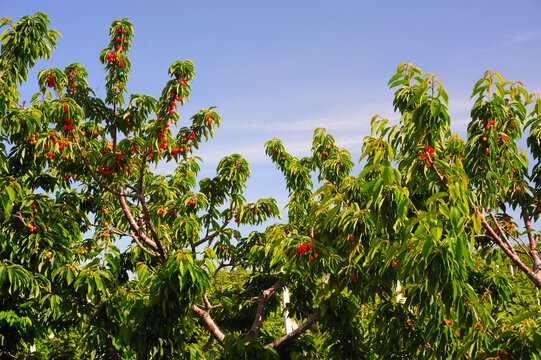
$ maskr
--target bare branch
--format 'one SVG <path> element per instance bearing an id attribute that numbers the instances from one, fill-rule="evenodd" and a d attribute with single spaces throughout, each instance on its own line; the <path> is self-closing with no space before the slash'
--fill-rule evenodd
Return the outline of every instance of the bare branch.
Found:
<path id="1" fill-rule="evenodd" d="M 512 252 L 508 247 L 495 232 L 491 225 L 487 221 L 483 213 L 480 212 L 476 205 L 472 203 L 471 206 L 473 207 L 474 211 L 481 219 L 481 223 L 490 234 L 492 236 L 493 240 L 506 254 L 518 267 L 518 268 L 526 274 L 538 289 L 541 289 L 541 277 L 533 273 L 531 269 L 527 266 L 524 263 L 517 254 Z"/>
<path id="2" fill-rule="evenodd" d="M 230 222 L 233 217 L 233 211 L 232 213 L 233 204 L 231 204 L 230 209 L 230 216 L 226 219 L 224 223 L 220 228 L 220 229 L 214 232 L 213 234 L 205 236 L 204 238 L 194 243 L 195 246 L 198 246 L 212 239 L 221 233 L 227 226 Z"/>
<path id="3" fill-rule="evenodd" d="M 502 236 L 511 252 L 515 253 L 516 254 L 515 250 L 509 240 L 505 233 L 501 227 L 492 210 L 490 210 L 489 213 L 499 232 Z"/>
<path id="4" fill-rule="evenodd" d="M 125 232 L 115 228 L 110 228 L 110 231 L 118 235 L 131 237 L 142 251 L 154 258 L 159 258 L 159 254 L 158 254 L 147 249 L 140 241 L 136 235 L 132 232 Z"/>
<path id="5" fill-rule="evenodd" d="M 144 194 L 140 194 L 138 198 L 141 204 L 142 209 L 145 222 L 149 228 L 152 236 L 154 240 L 163 259 L 166 260 L 168 259 L 168 255 L 159 238 L 159 236 L 155 228 L 148 208 L 146 202 Z"/>
<path id="6" fill-rule="evenodd" d="M 207 328 L 219 343 L 223 345 L 226 335 L 219 327 L 210 316 L 208 311 L 205 310 L 194 303 L 191 308 L 195 313 L 205 324 Z"/>
<path id="7" fill-rule="evenodd" d="M 0 352 L 14 359 L 19 359 L 18 357 L 0 348 Z"/>
<path id="8" fill-rule="evenodd" d="M 157 246 L 137 224 L 134 219 L 132 214 L 126 202 L 126 200 L 123 196 L 119 196 L 120 203 L 123 211 L 128 220 L 131 227 L 139 238 L 147 245 L 151 248 L 156 251 L 158 250 Z"/>
<path id="9" fill-rule="evenodd" d="M 260 329 L 262 325 L 266 306 L 266 302 L 278 291 L 282 288 L 284 284 L 279 280 L 269 288 L 261 291 L 258 297 L 258 305 L 255 318 L 251 327 L 245 335 L 243 339 L 255 339 L 259 333 Z"/>
<path id="10" fill-rule="evenodd" d="M 25 227 L 27 226 L 25 219 L 22 215 L 22 214 L 18 212 L 17 214 L 12 214 L 11 216 L 18 219 L 22 222 Z"/>
<path id="11" fill-rule="evenodd" d="M 532 261 L 533 268 L 533 272 L 537 274 L 541 269 L 541 257 L 539 256 L 539 252 L 537 248 L 537 244 L 534 235 L 532 231 L 531 219 L 531 215 L 527 208 L 524 205 L 522 208 L 522 217 L 524 221 L 525 226 L 527 230 L 531 230 L 527 233 L 529 241 L 529 254 Z"/>
<path id="12" fill-rule="evenodd" d="M 297 328 L 289 333 L 274 341 L 266 345 L 265 344 L 265 348 L 276 348 L 282 345 L 288 341 L 300 335 L 310 328 L 316 321 L 318 321 L 321 316 L 321 310 L 319 307 L 306 321 Z"/>

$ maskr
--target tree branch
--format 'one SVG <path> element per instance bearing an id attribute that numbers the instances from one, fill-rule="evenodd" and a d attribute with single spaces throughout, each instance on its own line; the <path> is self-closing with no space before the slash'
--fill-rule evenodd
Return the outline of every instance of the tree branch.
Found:
<path id="1" fill-rule="evenodd" d="M 288 341 L 300 335 L 310 328 L 316 321 L 318 321 L 321 316 L 321 310 L 319 307 L 306 321 L 297 328 L 289 333 L 270 343 L 264 346 L 266 348 L 276 348 L 282 345 Z"/>
<path id="2" fill-rule="evenodd" d="M 278 291 L 282 288 L 284 284 L 279 280 L 269 288 L 261 291 L 258 297 L 258 305 L 255 318 L 251 327 L 245 335 L 243 339 L 256 339 L 262 325 L 266 306 L 266 302 Z"/>
<path id="3" fill-rule="evenodd" d="M 159 258 L 159 254 L 158 254 L 147 249 L 140 241 L 136 235 L 132 232 L 128 233 L 115 228 L 110 228 L 110 231 L 118 235 L 131 237 L 136 243 L 141 250 L 152 257 L 153 258 Z"/>
<path id="4" fill-rule="evenodd" d="M 233 217 L 233 213 L 232 210 L 233 206 L 231 203 L 230 210 L 230 216 L 226 219 L 224 223 L 220 228 L 220 229 L 214 232 L 213 234 L 205 236 L 204 238 L 194 243 L 195 246 L 198 246 L 212 239 L 221 233 L 227 226 L 230 222 Z"/>
<path id="5" fill-rule="evenodd" d="M 491 210 L 489 213 L 499 232 L 502 236 L 508 248 L 512 253 L 516 254 L 515 250 L 509 240 L 505 233 L 501 227 L 498 221 Z"/>
<path id="6" fill-rule="evenodd" d="M 513 253 L 502 241 L 500 237 L 496 234 L 494 230 L 487 221 L 484 215 L 479 210 L 476 205 L 472 203 L 473 208 L 475 213 L 480 216 L 482 225 L 488 230 L 494 241 L 506 254 L 518 267 L 518 268 L 526 274 L 538 289 L 541 289 L 541 276 L 534 274 L 530 268 L 524 264 L 517 254 Z"/>
<path id="7" fill-rule="evenodd" d="M 0 348 L 0 352 L 14 359 L 18 359 L 18 357 L 10 353 L 9 352 L 4 350 Z"/>
<path id="8" fill-rule="evenodd" d="M 531 215 L 523 204 L 521 214 L 524 221 L 525 226 L 528 232 L 529 246 L 529 254 L 532 261 L 533 272 L 536 274 L 541 270 L 541 258 L 537 249 L 537 244 L 534 235 L 532 231 L 531 219 Z"/>
<path id="9" fill-rule="evenodd" d="M 146 202 L 144 194 L 139 194 L 139 199 L 143 212 L 144 219 L 150 230 L 152 236 L 156 244 L 162 258 L 163 258 L 165 262 L 168 258 L 167 252 L 160 241 L 159 236 L 155 228 L 149 211 Z"/>
<path id="10" fill-rule="evenodd" d="M 83 153 L 77 138 L 75 137 L 74 137 L 76 145 L 80 155 L 81 155 L 83 162 L 84 165 L 87 169 L 92 178 L 96 181 L 97 184 L 105 190 L 115 195 L 120 196 L 132 197 L 133 198 L 137 197 L 137 195 L 135 194 L 127 194 L 121 191 L 113 189 L 110 187 L 104 184 L 96 175 L 92 170 L 89 165 L 90 162 Z"/>
<path id="11" fill-rule="evenodd" d="M 208 311 L 205 310 L 194 303 L 191 307 L 197 316 L 204 322 L 206 327 L 211 332 L 211 336 L 213 336 L 219 343 L 223 345 L 226 335 L 219 327 L 210 316 Z"/>
<path id="12" fill-rule="evenodd" d="M 124 197 L 123 196 L 119 196 L 121 207 L 125 215 L 126 216 L 131 227 L 140 239 L 147 245 L 154 250 L 158 251 L 157 245 L 152 241 L 142 229 L 138 226 L 133 217 Z"/>

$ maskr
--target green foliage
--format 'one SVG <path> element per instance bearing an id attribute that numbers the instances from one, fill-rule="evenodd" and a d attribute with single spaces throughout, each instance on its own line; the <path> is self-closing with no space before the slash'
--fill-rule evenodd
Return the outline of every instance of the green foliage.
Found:
<path id="1" fill-rule="evenodd" d="M 289 194 L 287 220 L 260 231 L 245 229 L 281 217 L 275 199 L 247 200 L 243 195 L 250 172 L 247 161 L 239 153 L 223 157 L 214 176 L 198 180 L 202 160 L 195 155 L 200 143 L 211 138 L 222 120 L 212 105 L 180 123 L 179 110 L 189 99 L 195 68 L 190 60 L 173 62 L 160 97 L 128 93 L 127 84 L 132 67 L 128 56 L 135 30 L 126 18 L 112 22 L 109 43 L 99 57 L 106 70 L 106 99 L 97 98 L 87 82 L 88 72 L 76 62 L 61 69 L 43 69 L 38 75 L 39 93 L 22 106 L 17 89 L 38 59 L 50 57 L 58 33 L 48 29 L 48 16 L 38 13 L 14 23 L 2 18 L 0 62 L 0 203 L 0 358 L 133 359 L 260 359 L 541 358 L 540 307 L 536 300 L 541 284 L 538 234 L 531 224 L 539 217 L 539 165 L 535 163 L 530 172 L 525 154 L 517 145 L 524 133 L 535 161 L 541 158 L 541 108 L 538 94 L 529 94 L 519 82 L 504 81 L 499 73 L 488 71 L 473 89 L 474 104 L 466 141 L 450 133 L 449 99 L 436 75 L 426 74 L 411 64 L 401 64 L 388 84 L 395 90 L 393 105 L 399 116 L 397 125 L 376 115 L 371 121 L 371 134 L 364 139 L 360 173 L 355 177 L 350 152 L 337 146 L 334 138 L 321 128 L 315 129 L 310 157 L 293 157 L 276 138 L 265 143 L 266 153 L 283 174 Z M 176 169 L 167 176 L 154 174 L 149 166 L 173 163 Z M 282 326 L 285 314 L 298 326 L 286 334 Z M 120 238 L 131 243 L 122 251 L 115 244 Z M 286 287 L 291 294 L 288 303 L 279 300 Z M 520 215 L 514 220 L 506 209 L 520 209 Z M 527 231 L 517 231 L 518 221 L 522 221 Z M 506 271 L 512 265 L 516 276 Z"/>

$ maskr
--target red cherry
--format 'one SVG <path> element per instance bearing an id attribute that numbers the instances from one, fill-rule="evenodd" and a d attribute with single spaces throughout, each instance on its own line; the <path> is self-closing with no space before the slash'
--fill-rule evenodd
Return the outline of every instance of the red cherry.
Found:
<path id="1" fill-rule="evenodd" d="M 395 261 L 393 261 L 392 264 L 393 267 L 395 267 L 399 264 Z"/>

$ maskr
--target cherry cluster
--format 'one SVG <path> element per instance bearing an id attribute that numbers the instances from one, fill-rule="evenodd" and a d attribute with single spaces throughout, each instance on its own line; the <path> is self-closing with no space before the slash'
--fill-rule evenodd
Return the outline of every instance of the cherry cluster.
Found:
<path id="1" fill-rule="evenodd" d="M 115 40 L 117 44 L 115 47 L 115 49 L 120 51 L 121 53 L 123 50 L 121 46 L 122 42 L 122 37 L 121 39 L 122 34 L 127 34 L 127 30 L 123 30 L 120 28 L 115 31 L 115 33 L 117 34 L 117 38 L 116 36 Z M 127 43 L 127 40 L 124 40 L 124 43 Z"/>
<path id="2" fill-rule="evenodd" d="M 303 256 L 304 255 L 312 248 L 313 244 L 311 242 L 307 244 L 301 244 L 297 246 L 297 250 L 296 254 L 299 255 Z M 312 255 L 310 255 L 310 260 L 313 260 L 314 258 L 319 256 L 320 255 L 316 252 Z"/>
<path id="3" fill-rule="evenodd" d="M 163 215 L 167 212 L 167 208 L 162 208 L 158 210 L 158 216 L 162 216 Z"/>
<path id="4" fill-rule="evenodd" d="M 35 134 L 32 134 L 30 138 L 29 143 L 32 147 L 33 146 L 37 143 L 36 142 Z"/>
<path id="5" fill-rule="evenodd" d="M 110 63 L 114 62 L 116 60 L 117 56 L 117 54 L 113 52 L 109 52 L 106 56 L 107 61 Z"/>
<path id="6" fill-rule="evenodd" d="M 172 92 L 170 95 L 171 99 L 170 104 L 169 114 L 173 114 L 174 110 L 175 110 L 176 104 L 175 100 L 177 101 L 181 101 L 183 98 L 183 96 L 177 96 L 176 94 Z"/>
<path id="7" fill-rule="evenodd" d="M 193 206 L 197 204 L 198 203 L 194 200 L 192 199 L 188 201 L 188 205 L 192 205 Z"/>
<path id="8" fill-rule="evenodd" d="M 162 140 L 162 142 L 157 146 L 161 149 L 164 149 L 167 144 L 167 139 L 165 135 L 165 133 L 169 131 L 170 133 L 170 124 L 168 123 L 166 123 L 164 131 L 160 132 L 158 135 L 158 140 Z"/>
<path id="9" fill-rule="evenodd" d="M 70 143 L 61 139 L 60 140 L 55 138 L 55 133 L 52 133 L 51 136 L 52 139 L 53 137 L 53 143 L 56 144 L 58 143 L 59 145 L 59 150 L 62 151 L 64 150 L 64 147 L 69 147 L 70 145 Z"/>
<path id="10" fill-rule="evenodd" d="M 428 157 L 429 158 L 431 158 L 432 157 L 435 150 L 435 149 L 428 145 L 424 148 L 424 153 L 421 149 L 419 152 L 420 159 L 423 160 Z M 430 166 L 430 162 L 428 160 L 426 163 L 426 166 Z"/>
<path id="11" fill-rule="evenodd" d="M 104 165 L 98 167 L 98 171 L 102 173 L 103 175 L 107 176 L 111 174 L 112 172 L 112 170 L 108 169 L 108 167 Z"/>
<path id="12" fill-rule="evenodd" d="M 56 86 L 54 79 L 54 76 L 52 75 L 50 75 L 47 81 L 47 87 L 51 88 L 55 88 Z"/>
<path id="13" fill-rule="evenodd" d="M 67 76 L 69 76 L 69 81 L 68 85 L 69 89 L 69 92 L 73 94 L 74 92 L 78 90 L 78 88 L 74 87 L 73 83 L 72 82 L 73 77 L 74 77 L 73 73 L 71 73 Z"/>

